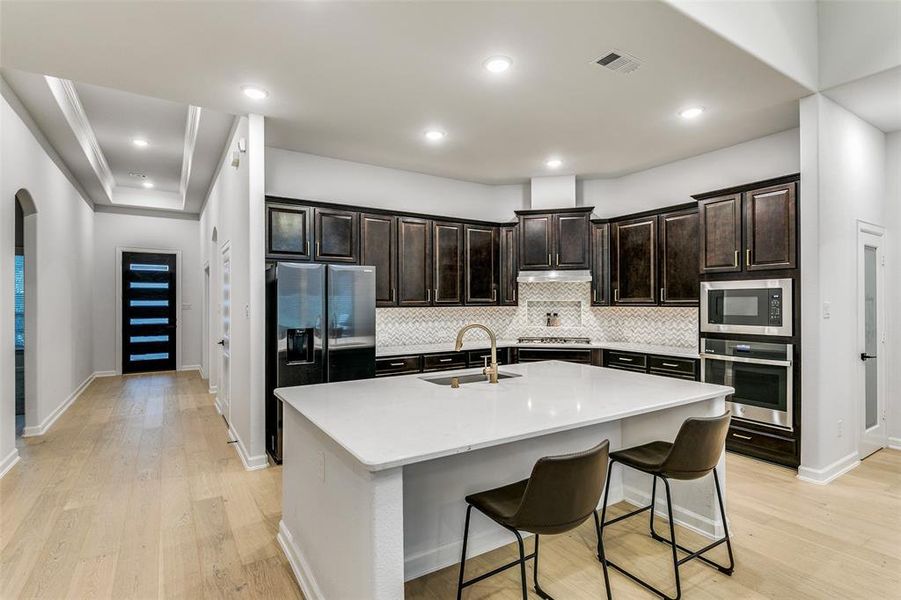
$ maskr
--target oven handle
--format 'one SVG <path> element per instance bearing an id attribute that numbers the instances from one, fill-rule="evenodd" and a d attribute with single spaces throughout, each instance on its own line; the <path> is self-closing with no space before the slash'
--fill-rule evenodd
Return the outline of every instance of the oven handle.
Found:
<path id="1" fill-rule="evenodd" d="M 733 362 L 779 366 L 790 367 L 792 366 L 792 361 L 790 360 L 783 361 L 779 360 L 761 359 L 740 357 L 715 355 L 713 354 L 701 353 L 699 358 L 704 359 L 717 360 L 729 362 Z"/>

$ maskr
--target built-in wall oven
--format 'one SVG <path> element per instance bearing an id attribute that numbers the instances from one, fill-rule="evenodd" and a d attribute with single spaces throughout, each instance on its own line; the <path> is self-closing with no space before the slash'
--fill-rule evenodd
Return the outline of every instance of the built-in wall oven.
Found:
<path id="1" fill-rule="evenodd" d="M 701 282 L 701 305 L 700 328 L 701 332 L 736 334 L 744 334 L 791 337 L 793 333 L 792 279 L 780 279 L 720 281 L 709 281 Z"/>
<path id="2" fill-rule="evenodd" d="M 793 430 L 793 348 L 791 344 L 701 338 L 702 381 L 732 387 L 736 390 L 726 403 L 734 418 L 754 422 L 787 430 Z"/>

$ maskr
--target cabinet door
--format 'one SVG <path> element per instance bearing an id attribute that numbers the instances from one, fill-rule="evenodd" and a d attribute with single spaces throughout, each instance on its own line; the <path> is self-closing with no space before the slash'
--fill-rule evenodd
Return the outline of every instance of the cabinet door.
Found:
<path id="1" fill-rule="evenodd" d="M 501 305 L 517 305 L 518 287 L 517 279 L 518 271 L 518 226 L 500 226 L 499 233 L 500 258 L 499 279 L 499 301 Z"/>
<path id="2" fill-rule="evenodd" d="M 700 223 L 699 236 L 700 244 L 699 269 L 700 273 L 728 272 L 737 272 L 741 270 L 741 201 L 739 193 L 705 200 L 699 202 L 699 213 Z"/>
<path id="3" fill-rule="evenodd" d="M 746 192 L 744 198 L 745 212 L 746 270 L 787 269 L 796 268 L 796 190 L 794 182 Z"/>
<path id="4" fill-rule="evenodd" d="M 267 213 L 266 236 L 266 255 L 270 258 L 283 258 L 293 260 L 309 260 L 311 256 L 311 208 L 292 205 L 268 204 L 266 208 Z"/>
<path id="5" fill-rule="evenodd" d="M 466 304 L 497 304 L 497 228 L 488 226 L 464 225 L 464 277 L 465 283 L 464 287 Z"/>
<path id="6" fill-rule="evenodd" d="M 659 215 L 659 251 L 660 303 L 664 305 L 688 305 L 697 304 L 699 300 L 699 274 L 695 267 L 698 263 L 698 233 L 699 221 L 697 208 L 666 213 Z"/>
<path id="7" fill-rule="evenodd" d="M 548 270 L 553 268 L 552 256 L 553 252 L 553 214 L 542 214 L 538 215 L 520 215 L 520 246 L 519 250 L 520 266 L 523 270 Z"/>
<path id="8" fill-rule="evenodd" d="M 612 267 L 614 304 L 624 305 L 633 304 L 657 304 L 657 250 L 656 246 L 657 224 L 657 216 L 652 216 L 617 222 L 612 225 Z"/>
<path id="9" fill-rule="evenodd" d="M 431 296 L 434 305 L 450 305 L 462 303 L 462 283 L 463 267 L 462 262 L 463 226 L 457 223 L 433 222 L 433 242 L 434 246 L 433 265 L 433 288 Z"/>
<path id="10" fill-rule="evenodd" d="M 431 221 L 410 217 L 399 217 L 397 223 L 397 247 L 398 257 L 397 261 L 398 277 L 397 293 L 398 305 L 405 306 L 427 306 L 431 304 L 432 273 L 431 266 L 432 249 L 431 242 Z"/>
<path id="11" fill-rule="evenodd" d="M 591 300 L 592 305 L 601 306 L 610 304 L 610 225 L 606 223 L 593 223 L 591 229 L 591 236 L 592 259 L 591 264 L 592 278 L 591 291 L 592 295 Z"/>
<path id="12" fill-rule="evenodd" d="M 555 248 L 554 265 L 556 269 L 590 269 L 590 216 L 588 212 L 581 214 L 559 214 L 554 217 L 554 244 Z"/>
<path id="13" fill-rule="evenodd" d="M 360 219 L 361 264 L 375 267 L 376 306 L 395 306 L 397 302 L 397 238 L 396 234 L 397 222 L 396 217 L 371 214 L 361 214 Z"/>
<path id="14" fill-rule="evenodd" d="M 314 260 L 325 262 L 358 263 L 358 226 L 359 213 L 350 211 L 316 208 L 314 215 L 315 245 Z"/>

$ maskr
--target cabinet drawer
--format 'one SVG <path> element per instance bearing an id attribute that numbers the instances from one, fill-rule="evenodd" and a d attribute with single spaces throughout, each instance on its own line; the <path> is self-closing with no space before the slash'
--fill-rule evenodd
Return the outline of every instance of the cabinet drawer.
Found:
<path id="1" fill-rule="evenodd" d="M 653 355 L 648 357 L 649 368 L 651 372 L 662 372 L 662 374 L 682 375 L 694 379 L 697 373 L 697 362 L 693 359 L 677 358 L 662 356 L 655 356 Z"/>
<path id="2" fill-rule="evenodd" d="M 423 371 L 430 371 L 467 368 L 467 356 L 466 352 L 454 352 L 449 353 L 426 355 L 423 358 Z"/>
<path id="3" fill-rule="evenodd" d="M 418 373 L 421 369 L 421 357 L 418 355 L 390 357 L 376 359 L 376 377 L 382 376 L 406 374 L 411 373 Z"/>
<path id="4" fill-rule="evenodd" d="M 792 438 L 744 428 L 733 424 L 729 430 L 726 440 L 726 449 L 740 453 L 791 466 L 797 466 L 796 441 Z"/>
<path id="5" fill-rule="evenodd" d="M 605 366 L 616 368 L 620 368 L 645 372 L 647 368 L 647 356 L 643 354 L 617 351 L 606 351 Z"/>
<path id="6" fill-rule="evenodd" d="M 468 367 L 483 367 L 485 364 L 485 358 L 487 358 L 490 363 L 491 349 L 486 349 L 482 350 L 473 350 L 468 352 Z M 499 365 L 509 364 L 508 352 L 508 348 L 497 348 L 497 361 Z"/>

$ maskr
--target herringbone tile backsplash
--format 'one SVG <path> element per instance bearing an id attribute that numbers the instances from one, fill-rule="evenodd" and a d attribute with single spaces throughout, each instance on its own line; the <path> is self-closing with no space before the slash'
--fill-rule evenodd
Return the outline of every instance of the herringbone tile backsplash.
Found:
<path id="1" fill-rule="evenodd" d="M 519 307 L 445 307 L 377 308 L 377 345 L 384 346 L 438 343 L 452 341 L 460 327 L 473 322 L 483 323 L 497 333 L 499 339 L 510 340 L 525 336 L 571 336 L 588 337 L 595 341 L 614 341 L 688 347 L 697 347 L 698 309 L 693 307 L 590 307 L 590 282 L 568 283 L 555 282 L 523 284 L 519 286 Z M 560 314 L 562 325 L 558 327 L 546 327 L 541 316 L 554 310 Z M 483 332 L 472 331 L 472 338 L 487 337 Z"/>

